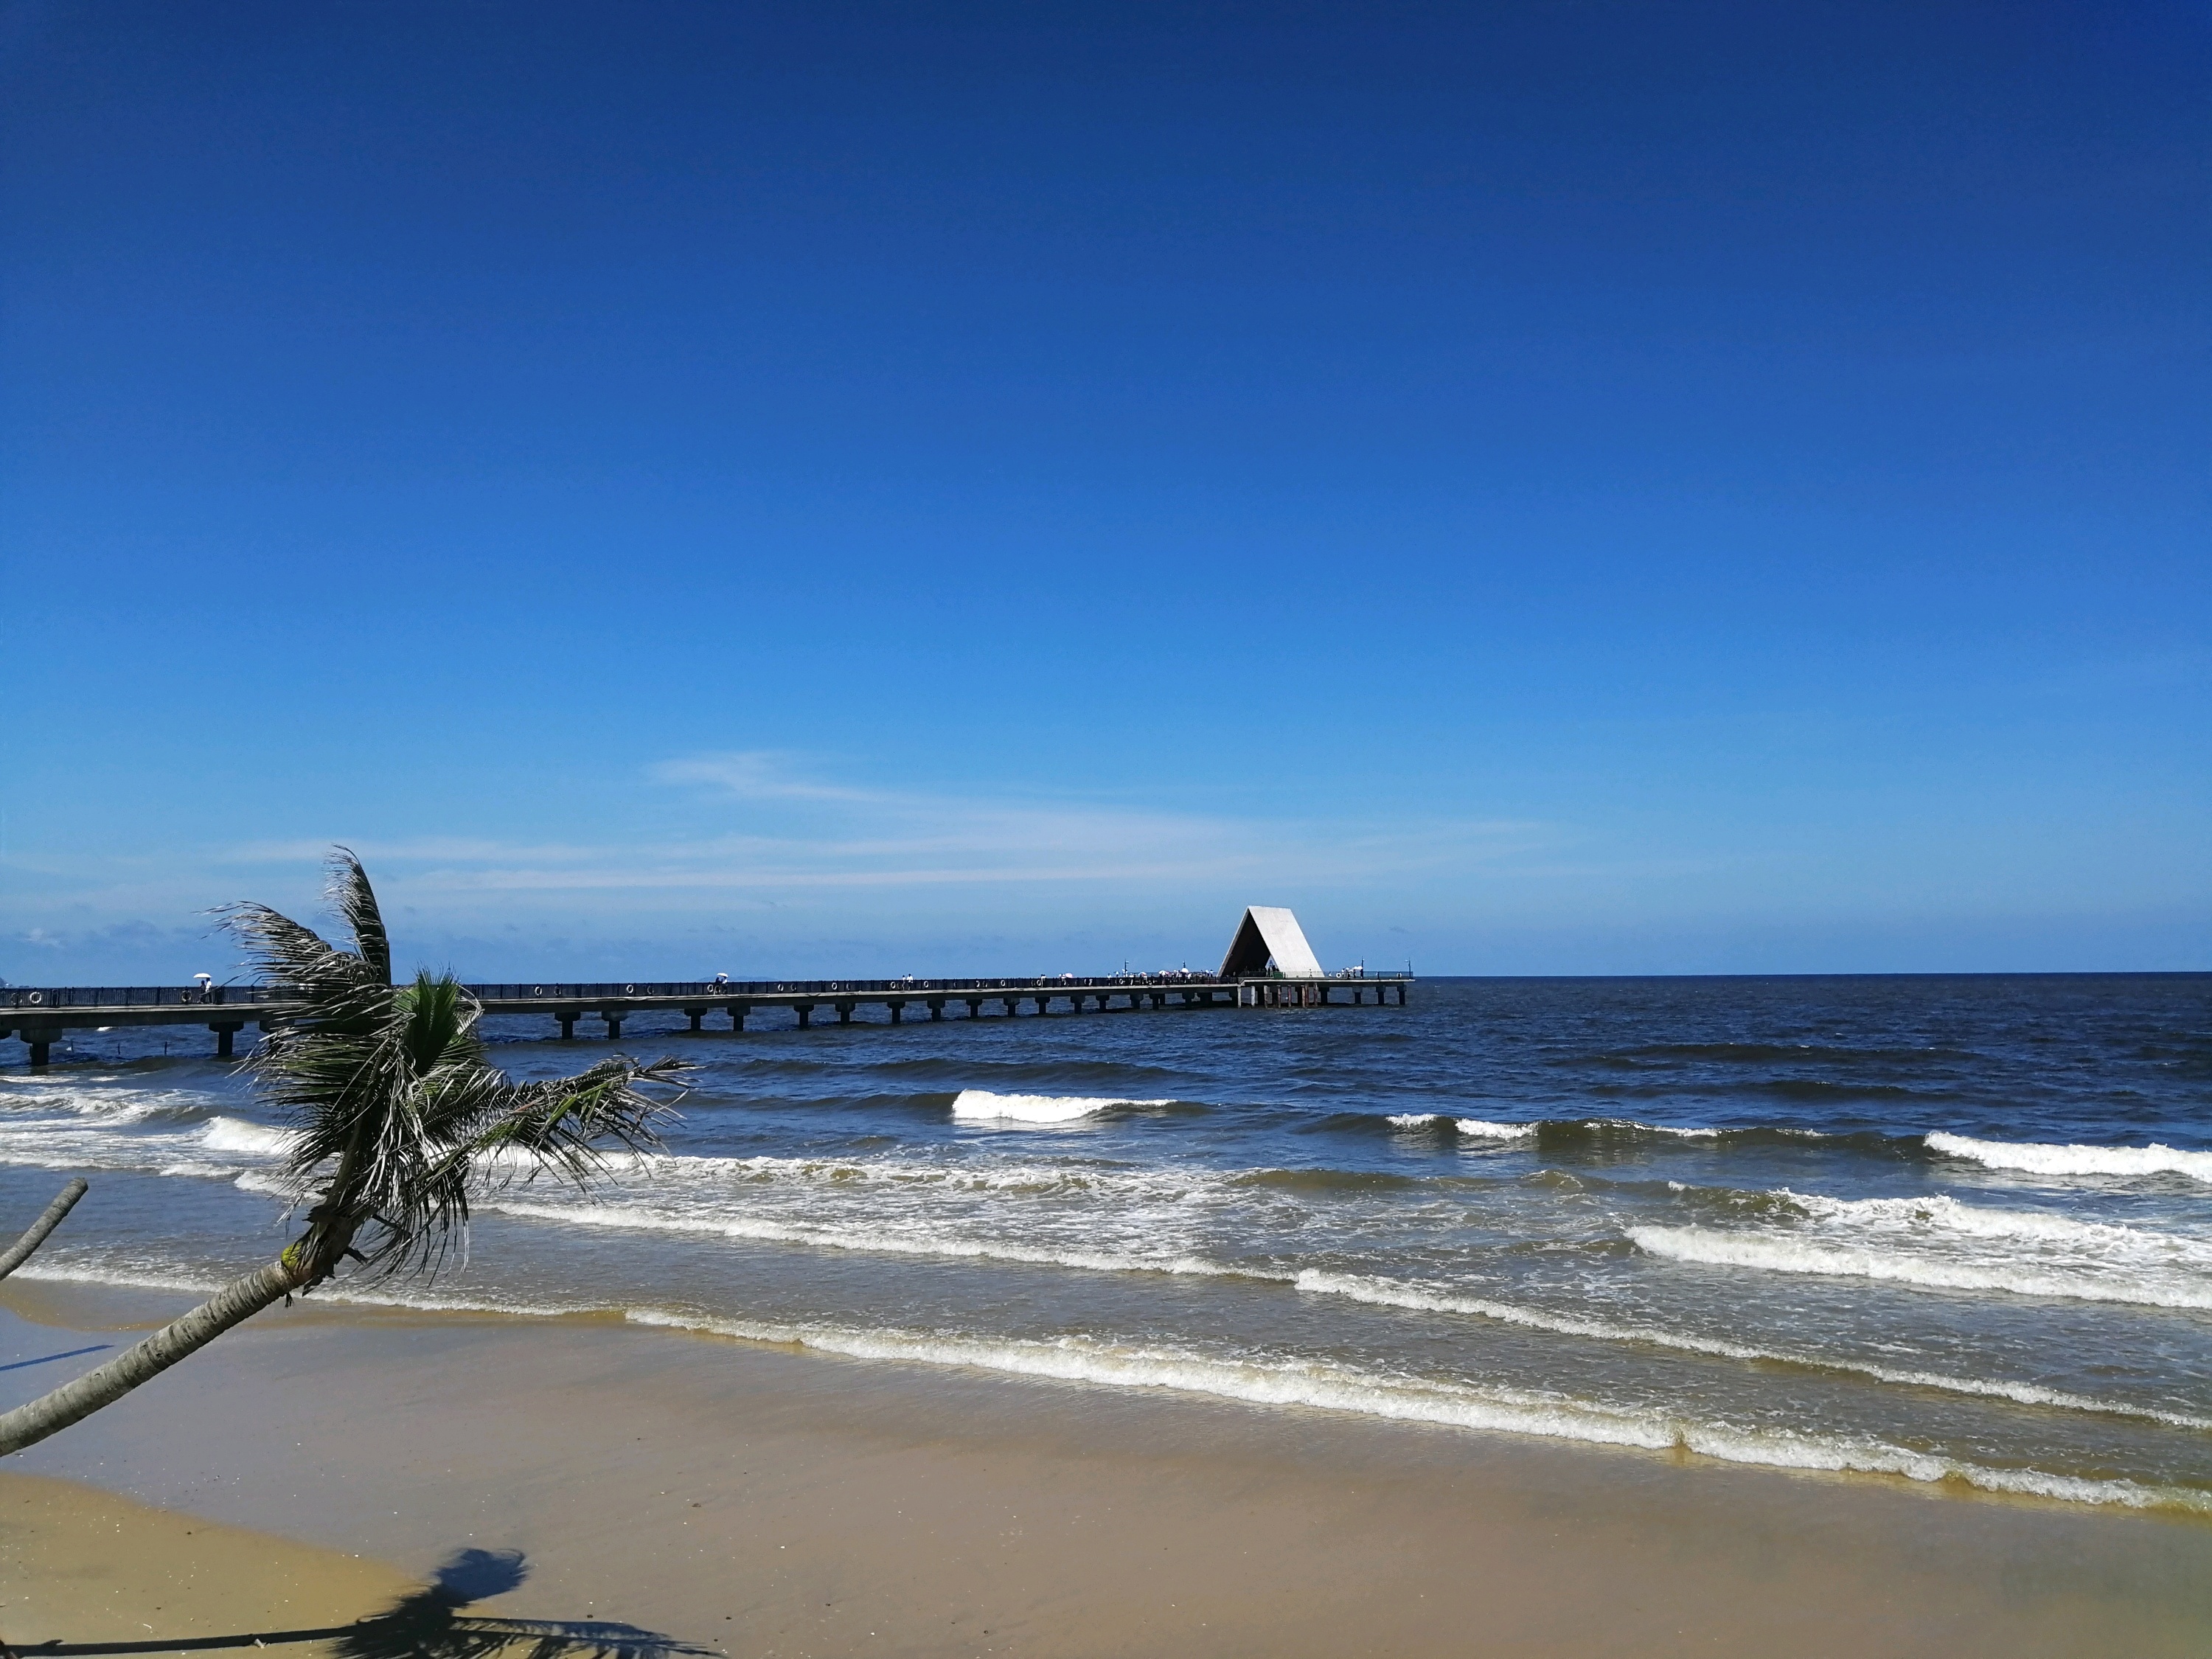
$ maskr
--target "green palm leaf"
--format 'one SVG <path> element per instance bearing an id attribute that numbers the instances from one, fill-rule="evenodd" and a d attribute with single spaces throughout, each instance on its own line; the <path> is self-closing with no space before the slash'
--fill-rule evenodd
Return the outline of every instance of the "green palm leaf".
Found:
<path id="1" fill-rule="evenodd" d="M 660 1145 L 655 1126 L 672 1110 L 665 1097 L 684 1066 L 672 1060 L 646 1065 L 617 1055 L 566 1079 L 517 1082 L 489 1062 L 478 1030 L 482 1008 L 453 977 L 421 973 L 409 984 L 392 983 L 389 939 L 372 887 L 357 858 L 341 848 L 330 860 L 330 895 L 350 938 L 347 949 L 262 904 L 231 905 L 222 913 L 266 982 L 285 988 L 294 998 L 246 1064 L 290 1134 L 283 1177 L 296 1203 L 307 1206 L 307 1226 L 276 1261 L 232 1282 L 209 1301 L 105 1364 L 31 1403 L 0 1413 L 0 1456 L 39 1441 L 122 1396 L 257 1311 L 324 1283 L 349 1258 L 381 1274 L 434 1273 L 465 1240 L 472 1197 L 507 1182 L 544 1176 L 581 1185 L 605 1172 L 610 1148 L 640 1153 Z"/>

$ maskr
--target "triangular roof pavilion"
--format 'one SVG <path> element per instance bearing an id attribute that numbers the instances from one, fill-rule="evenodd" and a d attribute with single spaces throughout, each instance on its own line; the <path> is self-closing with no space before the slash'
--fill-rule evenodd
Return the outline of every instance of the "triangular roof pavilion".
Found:
<path id="1" fill-rule="evenodd" d="M 1222 980 L 1264 975 L 1271 959 L 1278 973 L 1293 978 L 1323 978 L 1323 972 L 1293 913 L 1286 908 L 1248 906 L 1222 963 L 1219 976 Z"/>

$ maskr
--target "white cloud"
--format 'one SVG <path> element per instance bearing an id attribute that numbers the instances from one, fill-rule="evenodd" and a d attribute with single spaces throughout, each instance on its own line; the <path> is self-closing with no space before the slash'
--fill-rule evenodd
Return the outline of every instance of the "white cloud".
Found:
<path id="1" fill-rule="evenodd" d="M 75 936 L 118 916 L 156 919 L 165 927 L 202 923 L 207 906 L 247 895 L 314 916 L 321 860 L 340 841 L 362 854 L 387 903 L 463 926 L 614 926 L 649 916 L 688 922 L 800 909 L 816 928 L 871 927 L 896 915 L 1012 927 L 1121 927 L 1139 913 L 1201 912 L 1335 891 L 1431 892 L 1453 872 L 1503 874 L 1534 851 L 1559 852 L 1564 838 L 1546 825 L 1515 821 L 1347 822 L 1182 811 L 1097 798 L 883 787 L 844 781 L 791 754 L 756 751 L 692 756 L 651 764 L 637 775 L 624 810 L 666 826 L 659 835 L 550 837 L 360 836 L 357 825 L 331 823 L 327 834 L 104 856 L 84 853 L 13 865 L 8 898 L 18 927 L 45 921 Z"/>

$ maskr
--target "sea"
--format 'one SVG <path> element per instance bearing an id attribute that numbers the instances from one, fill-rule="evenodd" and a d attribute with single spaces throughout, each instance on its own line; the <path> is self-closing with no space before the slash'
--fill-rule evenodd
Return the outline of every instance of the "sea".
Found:
<path id="1" fill-rule="evenodd" d="M 429 1281 L 350 1278 L 319 1296 L 534 1316 L 580 1312 L 939 1373 L 957 1367 L 1091 1388 L 1215 1397 L 1297 1415 L 1318 1437 L 1347 1417 L 1669 1452 L 1690 1462 L 1834 1471 L 2097 1506 L 2212 1515 L 2212 975 L 2098 975 L 1423 980 L 1403 1008 L 1123 1010 L 884 1023 L 793 1028 L 787 1013 L 758 1012 L 742 1035 L 632 1018 L 620 1047 L 694 1064 L 661 1153 L 618 1158 L 590 1190 L 490 1170 L 465 1253 Z M 292 1228 L 276 1177 L 285 1133 L 242 1073 L 192 1029 L 77 1033 L 46 1073 L 0 1072 L 0 1231 L 25 1224 L 70 1172 L 93 1191 L 22 1276 L 198 1291 L 270 1259 Z M 550 1021 L 487 1019 L 497 1063 L 532 1079 L 576 1070 L 608 1051 L 605 1039 L 552 1042 Z"/>

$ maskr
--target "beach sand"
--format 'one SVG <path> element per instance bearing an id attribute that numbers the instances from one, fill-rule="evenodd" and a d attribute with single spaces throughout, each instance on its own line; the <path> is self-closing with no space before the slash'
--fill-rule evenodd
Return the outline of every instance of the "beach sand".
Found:
<path id="1" fill-rule="evenodd" d="M 737 1655 L 1700 1655 L 2196 1656 L 2212 1649 L 2212 1524 L 1852 1478 L 1812 1475 L 1182 1397 L 821 1357 L 594 1318 L 534 1319 L 301 1305 L 265 1314 L 118 1406 L 10 1461 L 1 1478 L 0 1631 L 12 1644 L 107 1639 L 128 1620 L 181 1636 L 356 1616 L 464 1547 L 522 1551 L 527 1580 L 471 1612 L 536 1619 L 622 1620 Z M 131 1340 L 129 1328 L 179 1310 L 185 1297 L 15 1280 L 0 1295 L 0 1365 Z M 79 1571 L 101 1516 L 162 1545 L 113 1579 Z M 96 1352 L 0 1372 L 10 1404 L 101 1358 Z"/>
<path id="2" fill-rule="evenodd" d="M 118 1643 L 340 1626 L 386 1607 L 415 1586 L 391 1566 L 145 1504 L 73 1481 L 12 1473 L 0 1474 L 0 1634 L 19 1647 L 58 1638 L 73 1643 Z"/>

